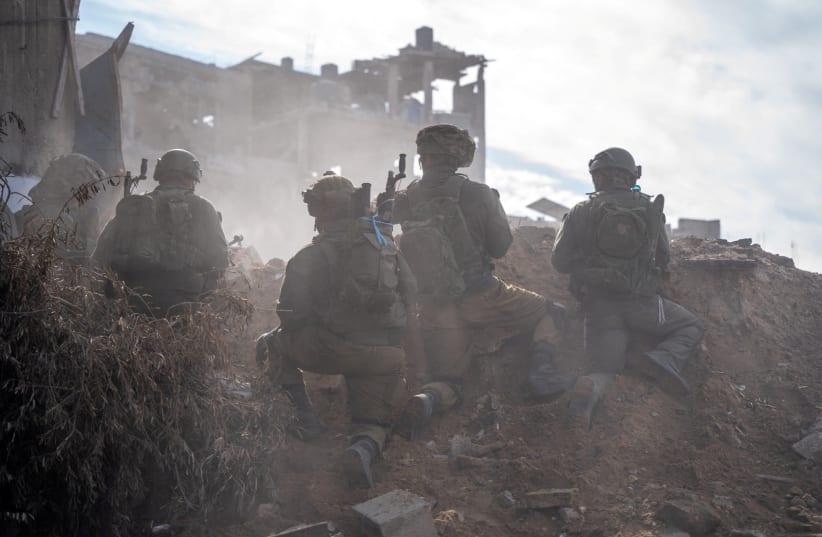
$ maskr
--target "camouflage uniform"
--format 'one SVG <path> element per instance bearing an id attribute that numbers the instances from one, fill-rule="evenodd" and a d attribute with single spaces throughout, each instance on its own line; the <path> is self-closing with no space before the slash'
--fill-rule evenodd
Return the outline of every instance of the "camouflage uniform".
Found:
<path id="1" fill-rule="evenodd" d="M 646 372 L 676 393 L 685 393 L 689 387 L 678 374 L 701 341 L 703 328 L 698 318 L 683 307 L 657 294 L 658 277 L 666 268 L 670 259 L 669 244 L 662 213 L 656 226 L 658 237 L 647 237 L 651 241 L 645 266 L 636 266 L 635 273 L 639 275 L 632 288 L 622 288 L 615 280 L 601 277 L 606 263 L 597 261 L 603 257 L 597 245 L 597 235 L 601 234 L 602 210 L 597 208 L 607 204 L 622 209 L 648 210 L 653 204 L 650 197 L 631 187 L 642 172 L 627 152 L 617 147 L 599 153 L 591 162 L 592 174 L 601 169 L 622 169 L 629 172 L 625 181 L 597 185 L 597 192 L 589 199 L 578 204 L 565 217 L 553 249 L 552 264 L 561 273 L 571 273 L 571 292 L 580 300 L 585 314 L 585 346 L 592 365 L 592 372 L 606 378 L 622 371 L 625 365 L 628 343 L 635 335 L 642 334 L 661 339 L 657 347 L 642 355 L 642 362 Z"/>
<path id="2" fill-rule="evenodd" d="M 105 178 L 105 172 L 95 161 L 81 154 L 73 153 L 58 157 L 51 161 L 41 181 L 30 190 L 29 195 L 34 204 L 24 206 L 15 215 L 17 229 L 24 235 L 33 236 L 43 231 L 44 224 L 59 217 L 56 224 L 61 233 L 68 233 L 67 241 L 58 244 L 58 254 L 63 257 L 75 259 L 89 258 L 94 249 L 100 229 L 100 212 L 97 198 L 92 198 L 81 205 L 74 197 L 73 189 L 87 183 L 98 182 Z"/>
<path id="3" fill-rule="evenodd" d="M 278 306 L 278 313 L 282 322 L 283 365 L 278 383 L 287 386 L 304 383 L 300 369 L 322 374 L 342 374 L 348 389 L 348 402 L 352 423 L 351 438 L 370 437 L 381 451 L 392 424 L 397 416 L 405 394 L 405 355 L 401 346 L 402 328 L 385 329 L 354 321 L 347 326 L 338 326 L 340 319 L 330 318 L 327 313 L 339 291 L 340 258 L 329 254 L 322 244 L 344 240 L 352 223 L 349 219 L 328 224 L 312 243 L 296 254 L 288 263 Z M 414 302 L 415 284 L 407 265 L 400 263 L 401 295 L 406 302 Z M 351 312 L 350 317 L 357 317 L 357 312 Z"/>
<path id="4" fill-rule="evenodd" d="M 403 223 L 404 232 L 416 204 L 440 195 L 440 191 L 452 181 L 462 180 L 458 195 L 459 204 L 470 238 L 464 239 L 472 243 L 478 259 L 468 267 L 464 262 L 461 273 L 466 288 L 461 295 L 449 298 L 420 294 L 420 322 L 428 365 L 428 381 L 420 392 L 431 394 L 436 402 L 435 411 L 445 411 L 460 401 L 461 384 L 471 363 L 473 351 L 477 346 L 496 347 L 505 340 L 519 334 L 532 334 L 532 367 L 529 379 L 534 395 L 553 396 L 562 391 L 563 381 L 550 364 L 559 333 L 550 313 L 551 307 L 541 295 L 503 281 L 494 276 L 491 259 L 504 257 L 513 240 L 508 221 L 497 192 L 484 185 L 455 174 L 455 168 L 470 164 L 474 143 L 466 133 L 446 124 L 422 129 L 417 140 L 419 154 L 460 155 L 449 163 L 447 157 L 425 167 L 422 179 L 409 185 L 408 189 L 397 194 L 394 207 L 394 220 Z"/>
<path id="5" fill-rule="evenodd" d="M 223 272 L 228 266 L 228 248 L 221 224 L 221 217 L 210 202 L 194 193 L 194 188 L 174 183 L 168 184 L 165 178 L 154 173 L 160 184 L 147 195 L 154 203 L 160 225 L 150 231 L 162 250 L 164 259 L 173 259 L 174 263 L 160 263 L 148 266 L 140 266 L 122 252 L 141 222 L 131 222 L 125 214 L 117 214 L 104 228 L 93 256 L 96 261 L 111 267 L 128 286 L 143 298 L 134 300 L 135 307 L 140 311 L 166 315 L 174 312 L 173 306 L 198 302 L 206 294 L 216 289 Z M 171 229 L 183 230 L 178 237 Z M 199 163 L 195 168 L 199 173 Z"/>
<path id="6" fill-rule="evenodd" d="M 327 172 L 302 196 L 320 234 L 288 262 L 278 305 L 281 327 L 260 337 L 257 346 L 258 362 L 266 363 L 274 382 L 281 385 L 295 407 L 296 417 L 292 431 L 307 441 L 322 434 L 326 428 L 313 409 L 305 389 L 301 369 L 323 374 L 342 374 L 345 379 L 352 425 L 350 445 L 343 452 L 343 467 L 350 483 L 373 487 L 372 463 L 383 449 L 405 394 L 405 354 L 401 344 L 409 310 L 415 299 L 416 285 L 413 275 L 394 244 L 390 226 L 376 220 L 370 213 L 369 189 L 355 189 L 349 179 Z"/>

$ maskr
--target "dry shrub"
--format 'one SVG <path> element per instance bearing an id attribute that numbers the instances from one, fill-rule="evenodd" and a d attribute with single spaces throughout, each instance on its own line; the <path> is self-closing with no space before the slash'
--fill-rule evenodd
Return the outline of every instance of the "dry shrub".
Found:
<path id="1" fill-rule="evenodd" d="M 265 486 L 271 452 L 282 437 L 273 417 L 257 401 L 235 397 L 226 388 L 227 349 L 222 336 L 244 323 L 249 313 L 247 303 L 227 296 L 169 321 L 132 313 L 128 306 L 128 289 L 91 269 L 55 259 L 53 238 L 18 239 L 0 244 L 0 526 L 13 521 L 22 533 L 42 535 L 127 535 L 146 527 L 148 517 L 213 525 L 216 518 L 247 511 Z"/>

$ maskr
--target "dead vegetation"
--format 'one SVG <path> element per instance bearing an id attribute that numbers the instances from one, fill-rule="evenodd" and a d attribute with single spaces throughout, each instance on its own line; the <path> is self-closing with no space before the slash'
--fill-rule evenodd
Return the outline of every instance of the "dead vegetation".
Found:
<path id="1" fill-rule="evenodd" d="M 271 448 L 277 444 L 280 432 L 257 402 L 231 396 L 228 387 L 226 332 L 241 327 L 250 312 L 245 302 L 227 296 L 173 319 L 154 319 L 131 312 L 127 305 L 128 290 L 91 269 L 57 260 L 53 255 L 56 240 L 53 235 L 35 239 L 20 239 L 0 244 L 0 432 L 0 518 L 16 521 L 19 530 L 58 535 L 86 534 L 125 535 L 153 520 L 209 523 L 216 517 L 247 512 L 263 487 Z"/>

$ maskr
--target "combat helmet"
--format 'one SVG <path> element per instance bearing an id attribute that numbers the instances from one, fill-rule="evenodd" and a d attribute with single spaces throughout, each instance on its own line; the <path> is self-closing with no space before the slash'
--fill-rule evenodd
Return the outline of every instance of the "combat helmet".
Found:
<path id="1" fill-rule="evenodd" d="M 309 214 L 314 217 L 330 213 L 341 215 L 349 210 L 352 195 L 355 191 L 353 184 L 349 179 L 331 172 L 325 172 L 323 176 L 302 193 L 304 202 L 308 207 Z"/>
<path id="2" fill-rule="evenodd" d="M 102 179 L 107 175 L 97 162 L 82 154 L 76 153 L 71 153 L 57 157 L 51 161 L 40 182 L 31 189 L 28 196 L 37 203 L 47 200 L 55 200 L 62 203 L 71 195 L 73 190 L 83 184 Z"/>
<path id="3" fill-rule="evenodd" d="M 416 138 L 417 152 L 421 155 L 440 155 L 452 157 L 457 167 L 467 167 L 471 165 L 477 145 L 468 131 L 449 124 L 438 124 L 421 129 L 418 133 Z"/>
<path id="4" fill-rule="evenodd" d="M 633 157 L 630 152 L 622 148 L 617 147 L 613 147 L 604 150 L 596 154 L 589 162 L 589 172 L 593 173 L 595 171 L 610 168 L 615 168 L 623 170 L 629 173 L 634 180 L 640 179 L 642 171 L 642 166 L 637 166 Z"/>
<path id="5" fill-rule="evenodd" d="M 202 171 L 199 162 L 191 152 L 183 149 L 170 149 L 157 161 L 153 176 L 155 180 L 160 181 L 175 176 L 182 176 L 194 178 L 195 181 L 199 182 L 202 175 Z"/>

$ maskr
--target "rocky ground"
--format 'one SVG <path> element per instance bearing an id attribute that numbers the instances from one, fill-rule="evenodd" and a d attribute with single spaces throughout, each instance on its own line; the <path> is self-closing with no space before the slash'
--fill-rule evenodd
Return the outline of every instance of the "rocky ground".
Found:
<path id="1" fill-rule="evenodd" d="M 685 400 L 675 400 L 629 370 L 611 386 L 591 431 L 572 430 L 564 421 L 564 401 L 535 405 L 522 399 L 522 349 L 513 344 L 478 360 L 465 402 L 456 412 L 437 421 L 427 436 L 414 444 L 394 437 L 380 468 L 378 486 L 372 491 L 348 491 L 338 466 L 338 455 L 345 445 L 344 385 L 331 379 L 314 377 L 313 397 L 332 430 L 326 438 L 309 445 L 289 439 L 272 471 L 276 485 L 255 519 L 240 530 L 247 535 L 266 535 L 299 522 L 332 520 L 348 535 L 361 535 L 351 505 L 400 487 L 432 500 L 436 527 L 442 536 L 565 535 L 633 537 L 663 535 L 760 535 L 777 536 L 822 534 L 822 485 L 820 467 L 797 454 L 791 446 L 812 429 L 822 406 L 822 276 L 795 269 L 789 259 L 770 254 L 744 240 L 736 243 L 683 239 L 674 242 L 674 263 L 664 293 L 697 313 L 708 327 L 700 355 L 685 372 L 694 392 Z M 581 346 L 581 320 L 567 291 L 567 279 L 555 273 L 549 262 L 553 230 L 526 228 L 519 230 L 513 248 L 497 267 L 499 275 L 571 306 L 572 326 L 562 346 L 563 367 L 580 372 L 587 368 Z M 561 492 L 530 494 L 546 489 L 571 489 Z"/>

